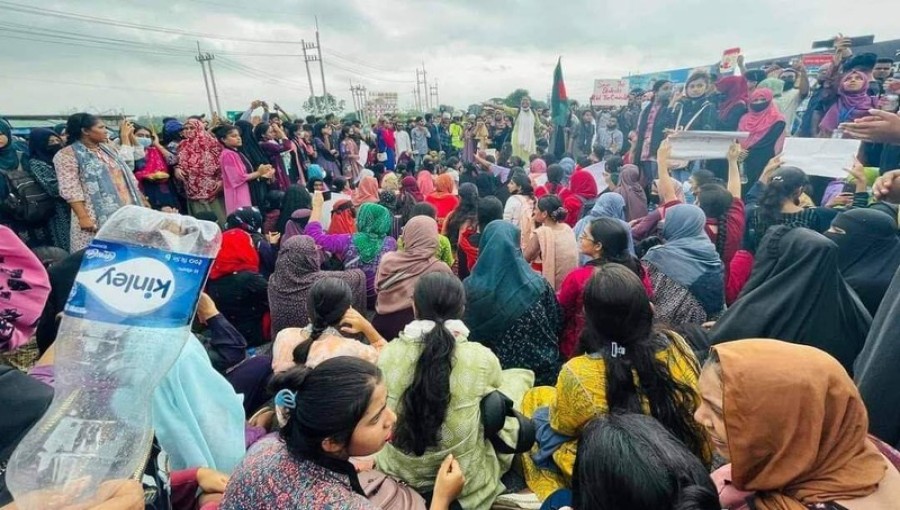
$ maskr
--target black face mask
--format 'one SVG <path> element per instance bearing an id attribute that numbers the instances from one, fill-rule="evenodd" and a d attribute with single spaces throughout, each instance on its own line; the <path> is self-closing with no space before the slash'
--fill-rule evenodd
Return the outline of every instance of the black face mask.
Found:
<path id="1" fill-rule="evenodd" d="M 749 106 L 750 109 L 755 112 L 761 112 L 767 109 L 770 103 L 766 102 L 767 103 L 751 103 Z"/>
<path id="2" fill-rule="evenodd" d="M 784 80 L 784 92 L 789 91 L 793 89 L 795 85 L 795 80 Z"/>
<path id="3" fill-rule="evenodd" d="M 648 198 L 648 203 L 654 205 L 658 205 L 660 201 L 660 196 L 655 194 L 650 194 Z"/>

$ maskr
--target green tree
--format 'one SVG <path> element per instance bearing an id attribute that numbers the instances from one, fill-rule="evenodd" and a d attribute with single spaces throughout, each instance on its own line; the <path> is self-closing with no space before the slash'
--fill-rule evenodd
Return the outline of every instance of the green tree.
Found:
<path id="1" fill-rule="evenodd" d="M 509 107 L 518 108 L 523 97 L 530 96 L 528 90 L 524 89 L 517 89 L 509 94 L 503 101 L 504 104 Z"/>
<path id="2" fill-rule="evenodd" d="M 305 113 L 321 117 L 331 113 L 338 115 L 342 114 L 345 108 L 345 100 L 337 100 L 332 94 L 327 94 L 323 96 L 311 96 L 303 103 L 302 108 Z"/>

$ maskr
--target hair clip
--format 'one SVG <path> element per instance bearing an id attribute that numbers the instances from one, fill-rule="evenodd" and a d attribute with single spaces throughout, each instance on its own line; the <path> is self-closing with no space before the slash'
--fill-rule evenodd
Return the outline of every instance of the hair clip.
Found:
<path id="1" fill-rule="evenodd" d="M 626 352 L 625 346 L 620 346 L 615 342 L 611 342 L 611 357 L 616 358 L 620 356 L 624 356 Z"/>
<path id="2" fill-rule="evenodd" d="M 296 392 L 291 391 L 287 389 L 281 389 L 276 395 L 274 401 L 275 405 L 289 409 L 294 409 L 296 406 Z"/>
<path id="3" fill-rule="evenodd" d="M 784 180 L 783 176 L 781 175 L 775 175 L 777 176 L 773 176 L 771 179 L 772 182 L 780 182 Z"/>

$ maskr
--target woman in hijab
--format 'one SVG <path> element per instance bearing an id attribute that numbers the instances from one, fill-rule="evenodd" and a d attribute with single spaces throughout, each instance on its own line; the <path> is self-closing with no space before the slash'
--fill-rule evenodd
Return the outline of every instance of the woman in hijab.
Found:
<path id="1" fill-rule="evenodd" d="M 717 90 L 720 95 L 717 114 L 718 118 L 716 130 L 721 131 L 738 131 L 738 127 L 741 119 L 748 111 L 748 104 L 750 100 L 748 84 L 746 78 L 742 76 L 724 76 L 717 81 L 716 86 Z"/>
<path id="2" fill-rule="evenodd" d="M 743 160 L 744 175 L 751 185 L 758 180 L 769 161 L 776 155 L 782 152 L 786 130 L 786 121 L 784 116 L 777 108 L 772 91 L 764 88 L 757 88 L 750 97 L 749 112 L 740 119 L 738 131 L 751 133 L 746 139 L 739 142 L 746 155 Z"/>
<path id="3" fill-rule="evenodd" d="M 415 178 L 410 176 L 402 178 L 401 185 L 401 190 L 398 199 L 396 210 L 401 217 L 401 224 L 408 222 L 412 215 L 412 209 L 417 203 L 421 202 L 425 199 L 419 189 Z"/>
<path id="4" fill-rule="evenodd" d="M 54 131 L 44 128 L 32 130 L 29 139 L 29 153 L 28 166 L 31 173 L 46 193 L 54 199 L 54 214 L 48 219 L 47 224 L 54 246 L 69 252 L 71 214 L 68 204 L 60 196 L 56 170 L 53 164 L 54 155 L 62 148 L 62 140 Z"/>
<path id="5" fill-rule="evenodd" d="M 896 391 L 900 382 L 900 373 L 897 369 L 900 364 L 900 343 L 896 342 L 900 335 L 900 275 L 900 268 L 895 273 L 892 281 L 875 316 L 863 349 L 856 360 L 854 377 L 867 408 L 870 420 L 869 429 L 870 433 L 896 448 L 900 447 L 900 392 Z"/>
<path id="6" fill-rule="evenodd" d="M 862 117 L 869 115 L 869 110 L 878 108 L 878 99 L 868 95 L 868 85 L 871 80 L 871 75 L 860 70 L 853 70 L 843 76 L 839 86 L 837 102 L 828 110 L 819 125 L 820 129 L 819 138 L 832 138 L 840 124 L 850 122 Z M 841 133 L 839 138 L 849 137 Z"/>
<path id="7" fill-rule="evenodd" d="M 386 254 L 379 265 L 376 280 L 377 291 L 376 314 L 372 322 L 378 332 L 385 338 L 395 339 L 404 326 L 415 319 L 412 298 L 416 284 L 423 275 L 435 272 L 453 273 L 450 267 L 435 257 L 438 247 L 438 230 L 436 221 L 428 216 L 416 216 L 407 223 L 403 231 L 403 250 Z"/>
<path id="8" fill-rule="evenodd" d="M 333 235 L 344 234 L 352 234 L 356 233 L 356 211 L 350 199 L 342 199 L 333 203 L 331 214 L 331 220 L 326 233 Z"/>
<path id="9" fill-rule="evenodd" d="M 434 206 L 439 230 L 443 228 L 445 220 L 458 205 L 460 200 L 458 196 L 453 193 L 455 186 L 453 179 L 447 172 L 438 176 L 435 182 L 435 191 L 427 195 L 424 201 Z"/>
<path id="10" fill-rule="evenodd" d="M 423 196 L 423 199 L 430 194 L 435 191 L 434 181 L 434 177 L 432 173 L 427 170 L 421 170 L 417 175 L 416 179 L 418 187 L 420 191 Z"/>
<path id="11" fill-rule="evenodd" d="M 470 276 L 464 281 L 467 299 L 464 323 L 471 328 L 470 340 L 479 342 L 488 347 L 497 355 L 503 368 L 525 368 L 535 372 L 535 385 L 554 385 L 561 365 L 558 342 L 563 325 L 563 316 L 554 291 L 548 282 L 531 268 L 522 255 L 519 229 L 505 221 L 492 221 L 482 232 L 479 247 L 479 256 Z"/>
<path id="12" fill-rule="evenodd" d="M 584 212 L 590 211 L 598 195 L 598 191 L 595 179 L 591 173 L 584 171 L 579 171 L 572 175 L 568 189 L 563 192 L 560 197 L 563 201 L 563 205 L 567 211 L 567 215 L 564 222 L 574 228 Z"/>
<path id="13" fill-rule="evenodd" d="M 366 308 L 366 276 L 360 269 L 352 269 L 344 271 L 321 271 L 321 253 L 310 236 L 300 235 L 283 242 L 273 276 L 269 279 L 268 296 L 272 320 L 272 338 L 276 338 L 279 332 L 286 328 L 303 328 L 309 323 L 307 300 L 310 288 L 319 280 L 330 277 L 342 280 L 349 285 L 353 293 L 353 309 L 364 312 Z"/>
<path id="14" fill-rule="evenodd" d="M 298 184 L 294 184 L 289 187 L 284 195 L 280 209 L 280 214 L 276 226 L 276 231 L 285 234 L 287 226 L 294 214 L 299 211 L 307 211 L 311 210 L 312 204 L 312 196 L 304 187 Z"/>
<path id="15" fill-rule="evenodd" d="M 260 262 L 260 273 L 267 279 L 274 270 L 279 249 L 278 245 L 281 240 L 278 236 L 263 233 L 263 227 L 264 221 L 261 213 L 256 207 L 242 207 L 231 214 L 226 218 L 225 230 L 240 229 L 248 233 L 251 237 L 252 243 L 259 256 Z"/>
<path id="16" fill-rule="evenodd" d="M 354 206 L 359 207 L 365 203 L 377 203 L 379 199 L 378 196 L 379 191 L 377 178 L 370 176 L 366 176 L 360 179 L 358 187 L 353 191 L 352 199 Z"/>
<path id="17" fill-rule="evenodd" d="M 57 174 L 60 196 L 68 202 L 71 209 L 70 250 L 75 251 L 85 248 L 110 216 L 121 207 L 127 205 L 145 205 L 138 184 L 131 170 L 115 152 L 107 146 L 108 132 L 102 120 L 88 113 L 76 113 L 69 117 L 67 124 L 68 145 L 55 154 L 53 161 Z M 198 143 L 193 143 L 181 159 L 183 168 L 193 168 L 201 166 L 208 171 L 209 181 L 202 181 L 207 185 L 188 188 L 198 194 L 200 189 L 211 196 L 217 196 L 221 191 L 221 179 L 215 181 L 218 170 L 218 144 L 212 136 L 204 132 L 206 138 L 200 144 L 210 149 L 210 153 L 192 149 Z M 224 206 L 220 199 L 212 198 L 218 218 L 224 223 Z M 191 134 L 192 138 L 204 136 Z"/>
<path id="18" fill-rule="evenodd" d="M 391 213 L 392 219 L 392 226 L 390 236 L 396 239 L 399 239 L 402 233 L 403 221 L 402 215 L 398 211 L 398 198 L 396 194 L 390 191 L 383 190 L 378 193 L 378 203 L 387 209 Z"/>
<path id="19" fill-rule="evenodd" d="M 822 235 L 805 228 L 793 228 L 786 226 L 777 226 L 769 229 L 757 253 L 750 278 L 738 299 L 715 325 L 710 334 L 711 343 L 716 344 L 744 338 L 772 338 L 817 347 L 834 356 L 849 372 L 853 373 L 853 362 L 863 347 L 871 322 L 871 316 L 840 274 L 838 247 Z"/>
<path id="20" fill-rule="evenodd" d="M 640 183 L 640 172 L 637 166 L 629 164 L 622 166 L 620 171 L 617 185 L 615 191 L 624 198 L 625 204 L 625 220 L 629 222 L 643 218 L 648 214 L 648 207 L 646 194 Z"/>
<path id="21" fill-rule="evenodd" d="M 662 230 L 663 244 L 652 248 L 643 256 L 652 283 L 657 317 L 673 327 L 688 323 L 700 324 L 715 319 L 724 310 L 724 281 L 723 264 L 714 246 L 705 232 L 706 217 L 700 208 L 692 205 L 682 204 L 668 209 Z"/>
<path id="22" fill-rule="evenodd" d="M 479 194 L 480 197 L 496 196 L 498 185 L 498 180 L 491 172 L 479 172 L 475 179 L 475 183 L 478 188 Z"/>
<path id="23" fill-rule="evenodd" d="M 183 182 L 188 202 L 188 208 L 191 215 L 206 211 L 216 214 L 219 224 L 224 224 L 227 215 L 222 194 L 224 186 L 222 179 L 220 157 L 222 146 L 216 138 L 205 130 L 203 123 L 197 119 L 188 119 L 182 131 L 183 140 L 178 144 L 176 174 Z"/>
<path id="24" fill-rule="evenodd" d="M 700 378 L 701 404 L 694 417 L 707 431 L 717 452 L 730 463 L 712 474 L 719 491 L 721 507 L 731 510 L 753 508 L 759 510 L 801 510 L 813 508 L 827 510 L 884 510 L 895 508 L 900 494 L 900 475 L 867 436 L 868 422 L 866 408 L 852 380 L 836 360 L 820 350 L 779 341 L 754 339 L 730 342 L 715 346 Z"/>
<path id="25" fill-rule="evenodd" d="M 254 127 L 249 121 L 239 120 L 233 125 L 238 129 L 241 140 L 241 144 L 236 150 L 248 162 L 252 171 L 260 171 L 271 164 L 268 155 L 262 149 L 254 134 Z M 266 193 L 268 192 L 270 181 L 263 181 L 255 180 L 249 182 L 251 199 L 252 203 L 258 207 L 264 202 Z"/>
<path id="26" fill-rule="evenodd" d="M 572 177 L 575 172 L 577 165 L 574 159 L 570 157 L 563 157 L 559 162 L 560 167 L 563 169 L 564 174 L 563 183 L 569 183 Z"/>
<path id="27" fill-rule="evenodd" d="M 842 275 L 848 284 L 857 294 L 871 315 L 875 315 L 890 283 L 890 278 L 900 265 L 900 240 L 897 236 L 897 231 L 891 218 L 879 211 L 867 209 L 852 209 L 836 216 L 825 235 L 838 245 L 838 265 Z"/>
<path id="28" fill-rule="evenodd" d="M 574 234 L 577 241 L 583 239 L 584 233 L 593 221 L 602 218 L 611 218 L 618 222 L 629 233 L 628 250 L 631 254 L 634 254 L 634 245 L 631 235 L 631 227 L 625 220 L 625 202 L 621 195 L 614 193 L 605 193 L 598 198 L 594 206 L 586 216 L 578 221 L 574 229 Z M 585 265 L 591 258 L 587 255 L 582 253 L 579 258 L 580 265 Z"/>
<path id="29" fill-rule="evenodd" d="M 360 268 L 366 275 L 367 307 L 370 311 L 375 308 L 377 293 L 376 286 L 376 276 L 381 259 L 384 255 L 397 249 L 397 241 L 389 236 L 392 226 L 392 215 L 385 207 L 374 203 L 365 203 L 359 209 L 355 221 L 356 233 L 333 234 L 323 232 L 320 221 L 324 199 L 322 193 L 317 191 L 313 199 L 312 215 L 304 233 L 313 238 L 319 247 L 342 261 L 345 269 Z M 333 214 L 331 227 L 340 224 Z M 335 211 L 340 210 L 340 205 L 336 203 Z"/>
<path id="30" fill-rule="evenodd" d="M 206 288 L 208 293 L 217 305 L 223 316 L 238 329 L 252 348 L 270 341 L 268 321 L 269 313 L 266 279 L 260 274 L 260 259 L 250 234 L 243 229 L 235 228 L 224 232 L 222 236 L 222 246 L 212 266 Z"/>
<path id="31" fill-rule="evenodd" d="M 278 189 L 285 190 L 290 186 L 291 182 L 286 169 L 283 154 L 289 152 L 293 149 L 293 145 L 291 141 L 284 131 L 279 123 L 274 123 L 262 122 L 254 127 L 253 133 L 255 139 L 263 153 L 266 154 L 268 163 L 275 169 L 273 186 Z"/>
<path id="32" fill-rule="evenodd" d="M 396 173 L 390 172 L 386 173 L 382 179 L 381 186 L 382 191 L 388 191 L 397 195 L 400 191 L 400 176 Z"/>

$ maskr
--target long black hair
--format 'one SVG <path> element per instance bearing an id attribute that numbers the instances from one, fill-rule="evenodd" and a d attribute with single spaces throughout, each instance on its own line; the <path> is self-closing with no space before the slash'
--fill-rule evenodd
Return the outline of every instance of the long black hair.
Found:
<path id="1" fill-rule="evenodd" d="M 588 227 L 592 239 L 602 246 L 600 259 L 588 261 L 587 265 L 598 266 L 610 263 L 620 264 L 633 271 L 642 281 L 645 275 L 645 271 L 641 261 L 628 250 L 630 233 L 621 222 L 614 218 L 602 217 L 591 222 Z"/>
<path id="2" fill-rule="evenodd" d="M 101 121 L 99 118 L 89 113 L 83 112 L 70 115 L 67 120 L 65 131 L 67 135 L 66 146 L 71 145 L 76 142 L 81 140 L 84 135 L 83 130 L 92 128 Z M 8 141 L 11 145 L 12 140 Z"/>
<path id="3" fill-rule="evenodd" d="M 431 331 L 425 334 L 422 340 L 422 351 L 417 361 L 411 385 L 402 393 L 393 444 L 401 450 L 419 456 L 423 455 L 427 448 L 437 445 L 440 440 L 440 430 L 444 422 L 450 402 L 450 378 L 456 341 L 453 335 L 445 326 L 444 321 L 461 318 L 464 312 L 465 296 L 464 288 L 459 278 L 443 273 L 429 273 L 421 278 L 416 285 L 413 297 L 417 319 L 434 321 L 436 325 Z"/>
<path id="4" fill-rule="evenodd" d="M 460 200 L 459 204 L 450 214 L 445 223 L 446 235 L 450 241 L 451 245 L 455 249 L 458 242 L 459 234 L 463 224 L 467 222 L 474 225 L 477 221 L 477 216 L 479 196 L 478 189 L 476 185 L 472 183 L 464 183 L 459 186 L 459 196 Z"/>
<path id="5" fill-rule="evenodd" d="M 654 418 L 641 414 L 605 414 L 588 423 L 582 432 L 579 442 L 572 481 L 573 505 L 574 510 L 614 510 L 625 509 L 662 510 L 717 510 L 721 508 L 716 488 L 703 464 L 685 446 Z"/>
<path id="6" fill-rule="evenodd" d="M 297 345 L 293 352 L 293 360 L 298 365 L 305 365 L 313 343 L 318 339 L 328 327 L 338 327 L 343 317 L 353 302 L 352 290 L 345 281 L 337 278 L 327 277 L 318 281 L 310 288 L 307 300 L 307 312 L 312 330 L 308 339 Z"/>
<path id="7" fill-rule="evenodd" d="M 774 172 L 764 190 L 759 200 L 758 214 L 773 223 L 779 223 L 782 217 L 781 211 L 784 201 L 790 198 L 794 198 L 800 188 L 806 184 L 807 180 L 806 174 L 797 167 L 782 167 Z"/>
<path id="8" fill-rule="evenodd" d="M 649 406 L 651 415 L 658 420 L 697 455 L 703 455 L 706 450 L 705 435 L 693 417 L 696 406 L 694 389 L 674 378 L 666 363 L 657 358 L 658 354 L 669 347 L 671 340 L 654 329 L 654 312 L 642 282 L 630 268 L 612 263 L 599 266 L 585 287 L 584 294 L 585 325 L 580 338 L 579 352 L 603 356 L 606 367 L 606 399 L 609 412 L 625 412 L 642 413 L 645 399 Z M 676 343 L 676 347 L 683 348 L 681 354 L 690 360 L 694 360 L 687 348 Z"/>
<path id="9" fill-rule="evenodd" d="M 724 261 L 724 254 L 727 237 L 727 223 L 728 213 L 732 205 L 734 198 L 730 191 L 717 184 L 704 184 L 699 188 L 698 205 L 703 211 L 707 218 L 712 218 L 716 219 L 718 228 L 715 245 L 717 251 L 721 259 Z"/>
<path id="10" fill-rule="evenodd" d="M 280 214 L 275 228 L 279 232 L 284 233 L 285 228 L 293 213 L 300 209 L 311 209 L 312 205 L 312 196 L 304 187 L 298 184 L 291 184 L 284 194 L 280 210 Z"/>
<path id="11" fill-rule="evenodd" d="M 558 194 L 563 187 L 563 182 L 565 175 L 564 169 L 558 164 L 555 163 L 548 166 L 546 171 L 547 177 L 547 182 L 545 186 L 550 194 Z"/>
<path id="12" fill-rule="evenodd" d="M 518 192 L 513 193 L 533 198 L 534 196 L 534 191 L 529 178 L 522 168 L 516 167 L 511 170 L 509 180 L 515 183 L 519 188 Z"/>
<path id="13" fill-rule="evenodd" d="M 273 393 L 286 389 L 295 393 L 295 407 L 288 412 L 287 421 L 280 431 L 280 435 L 290 453 L 298 458 L 315 460 L 328 456 L 322 448 L 322 442 L 327 438 L 340 445 L 349 445 L 354 429 L 365 414 L 376 386 L 382 381 L 382 375 L 377 366 L 360 358 L 343 356 L 326 360 L 313 369 L 300 365 L 273 376 L 269 384 L 269 390 Z"/>
<path id="14" fill-rule="evenodd" d="M 270 164 L 270 160 L 261 148 L 254 134 L 254 127 L 250 122 L 242 120 L 237 120 L 234 125 L 239 129 L 242 140 L 242 144 L 237 151 L 244 155 L 250 162 L 253 170 L 258 169 L 260 165 L 266 164 Z"/>
<path id="15" fill-rule="evenodd" d="M 564 207 L 562 202 L 557 195 L 550 194 L 542 197 L 537 201 L 537 206 L 540 211 L 548 214 L 549 218 L 557 222 L 562 222 L 568 214 L 568 212 Z"/>

